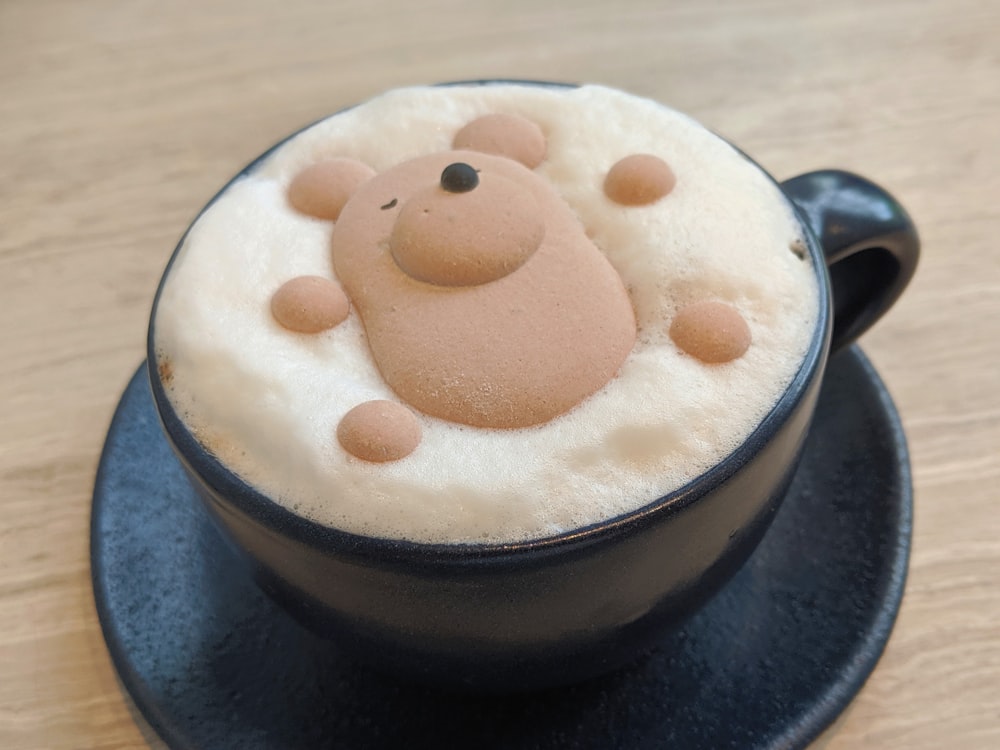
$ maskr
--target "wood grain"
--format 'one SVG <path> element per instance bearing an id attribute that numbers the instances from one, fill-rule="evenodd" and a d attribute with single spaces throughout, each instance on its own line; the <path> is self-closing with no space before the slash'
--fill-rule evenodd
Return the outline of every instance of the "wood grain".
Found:
<path id="1" fill-rule="evenodd" d="M 158 748 L 117 683 L 96 619 L 89 581 L 88 526 L 95 467 L 111 412 L 130 374 L 143 357 L 146 317 L 159 274 L 180 232 L 199 208 L 230 175 L 280 136 L 331 111 L 395 85 L 500 76 L 608 83 L 674 104 L 740 144 L 780 178 L 831 164 L 873 176 L 902 199 L 919 225 L 926 248 L 916 280 L 898 306 L 863 342 L 900 407 L 912 449 L 917 511 L 911 572 L 900 619 L 884 658 L 852 707 L 818 744 L 832 750 L 856 748 L 1000 748 L 1000 388 L 1000 147 L 1000 5 L 989 0 L 849 0 L 822 4 L 788 1 L 573 3 L 378 0 L 369 3 L 110 0 L 5 0 L 0 6 L 0 401 L 0 748 Z"/>

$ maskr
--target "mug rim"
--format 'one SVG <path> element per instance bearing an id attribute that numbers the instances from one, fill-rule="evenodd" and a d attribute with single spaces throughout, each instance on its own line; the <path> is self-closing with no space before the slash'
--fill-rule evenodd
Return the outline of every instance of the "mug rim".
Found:
<path id="1" fill-rule="evenodd" d="M 159 302 L 170 272 L 191 230 L 208 209 L 237 181 L 254 172 L 282 146 L 315 125 L 358 106 L 349 105 L 297 129 L 273 144 L 228 180 L 195 215 L 179 238 L 161 275 L 153 298 L 147 331 L 147 370 L 154 402 L 163 430 L 186 471 L 218 497 L 260 524 L 326 554 L 341 555 L 374 564 L 438 567 L 443 564 L 478 565 L 487 562 L 508 562 L 557 554 L 567 549 L 578 550 L 605 543 L 651 524 L 661 516 L 675 515 L 718 488 L 747 465 L 774 436 L 803 400 L 829 349 L 832 327 L 832 301 L 824 252 L 801 211 L 767 170 L 727 139 L 712 130 L 777 187 L 801 228 L 818 288 L 818 311 L 809 344 L 794 376 L 768 412 L 738 447 L 709 469 L 682 486 L 631 511 L 557 534 L 509 542 L 422 542 L 393 538 L 368 536 L 325 525 L 289 510 L 250 484 L 226 466 L 197 440 L 175 411 L 160 380 L 155 339 L 155 323 Z M 438 83 L 433 86 L 522 85 L 574 89 L 581 84 L 523 79 L 474 79 Z"/>

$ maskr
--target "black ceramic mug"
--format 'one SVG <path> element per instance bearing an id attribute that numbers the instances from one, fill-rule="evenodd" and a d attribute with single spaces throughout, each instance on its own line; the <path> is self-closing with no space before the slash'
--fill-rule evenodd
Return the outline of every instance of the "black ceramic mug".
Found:
<path id="1" fill-rule="evenodd" d="M 338 643 L 345 652 L 394 675 L 449 687 L 515 691 L 567 683 L 623 666 L 651 647 L 659 636 L 698 609 L 741 567 L 763 537 L 790 483 L 812 415 L 828 355 L 853 341 L 892 305 L 912 277 L 920 251 L 917 235 L 909 216 L 892 196 L 862 177 L 842 171 L 820 171 L 799 176 L 780 185 L 797 212 L 819 285 L 819 312 L 810 343 L 796 375 L 765 419 L 737 450 L 691 483 L 626 515 L 552 537 L 509 544 L 425 544 L 361 536 L 326 527 L 291 512 L 242 481 L 201 446 L 172 408 L 155 366 L 149 368 L 155 402 L 168 439 L 220 530 L 261 586 L 304 625 Z M 156 362 L 154 322 L 150 323 L 148 356 Z M 251 171 L 270 151 L 241 173 Z"/>

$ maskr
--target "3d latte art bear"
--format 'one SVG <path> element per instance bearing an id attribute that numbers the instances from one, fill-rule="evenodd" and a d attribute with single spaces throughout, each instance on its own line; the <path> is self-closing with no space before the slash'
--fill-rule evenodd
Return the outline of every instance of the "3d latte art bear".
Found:
<path id="1" fill-rule="evenodd" d="M 538 124 L 516 115 L 492 114 L 474 119 L 455 134 L 451 150 L 412 158 L 379 174 L 358 160 L 342 158 L 320 161 L 299 172 L 288 187 L 288 202 L 298 213 L 332 222 L 332 277 L 297 276 L 284 283 L 270 299 L 274 318 L 293 334 L 317 334 L 341 324 L 353 311 L 360 317 L 377 369 L 400 401 L 364 401 L 343 415 L 336 429 L 340 445 L 353 456 L 371 462 L 396 461 L 409 455 L 421 441 L 421 427 L 412 409 L 443 420 L 484 428 L 517 429 L 545 423 L 573 408 L 613 379 L 636 342 L 636 320 L 629 294 L 620 276 L 549 181 L 532 171 L 546 159 L 546 140 Z M 710 367 L 741 357 L 751 344 L 750 327 L 731 305 L 706 298 L 679 308 L 670 324 L 669 335 L 679 349 Z M 629 154 L 612 165 L 597 190 L 624 211 L 668 200 L 676 179 L 666 160 L 651 154 Z"/>

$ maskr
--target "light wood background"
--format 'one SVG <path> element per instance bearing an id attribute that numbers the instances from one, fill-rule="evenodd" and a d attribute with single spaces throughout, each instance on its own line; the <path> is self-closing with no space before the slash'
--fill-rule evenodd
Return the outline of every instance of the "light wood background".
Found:
<path id="1" fill-rule="evenodd" d="M 89 580 L 88 522 L 95 468 L 111 413 L 128 378 L 143 358 L 146 318 L 157 279 L 180 233 L 199 208 L 230 175 L 281 136 L 325 114 L 395 85 L 480 77 L 519 77 L 606 83 L 672 103 L 737 142 L 781 179 L 817 167 L 838 166 L 873 176 L 905 202 L 921 229 L 925 248 L 917 278 L 901 303 L 863 342 L 899 405 L 911 445 L 917 501 L 912 566 L 899 622 L 883 660 L 846 716 L 818 743 L 827 748 L 1000 748 L 1000 266 L 1000 3 L 984 0 L 886 0 L 699 2 L 542 2 L 538 0 L 317 2 L 101 0 L 0 0 L 0 567 L 0 747 L 14 749 L 159 747 L 119 687 L 98 627 Z"/>

